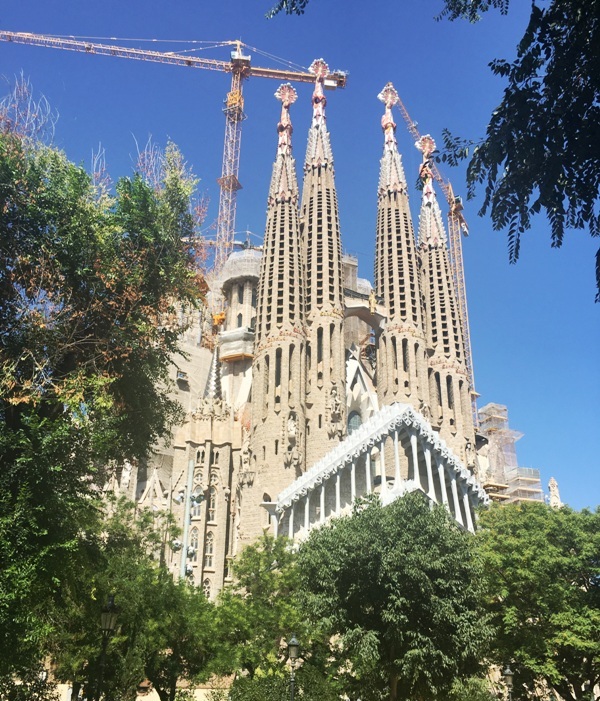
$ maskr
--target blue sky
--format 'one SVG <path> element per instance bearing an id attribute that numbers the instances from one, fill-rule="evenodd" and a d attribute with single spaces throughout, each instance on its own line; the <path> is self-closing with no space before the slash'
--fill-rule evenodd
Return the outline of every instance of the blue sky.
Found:
<path id="1" fill-rule="evenodd" d="M 486 66 L 494 58 L 511 58 L 526 25 L 528 4 L 514 0 L 507 18 L 491 12 L 478 25 L 434 20 L 442 5 L 441 0 L 311 0 L 303 17 L 263 18 L 271 0 L 177 0 L 102 0 L 23 0 L 3 6 L 0 29 L 72 36 L 212 41 L 238 39 L 264 52 L 306 67 L 316 57 L 350 73 L 347 90 L 328 93 L 327 113 L 335 160 L 344 249 L 359 257 L 359 275 L 372 279 L 378 167 L 383 141 L 379 122 L 384 109 L 376 94 L 391 80 L 422 133 L 430 133 L 440 142 L 443 127 L 473 139 L 483 134 L 490 114 L 501 97 L 503 84 Z M 509 266 L 505 233 L 493 231 L 489 219 L 477 217 L 478 200 L 466 204 L 465 213 L 472 234 L 463 243 L 476 386 L 482 404 L 492 401 L 508 405 L 511 426 L 525 435 L 517 445 L 520 465 L 541 469 L 544 487 L 552 475 L 558 480 L 562 499 L 576 508 L 600 504 L 600 460 L 596 443 L 600 433 L 599 305 L 594 304 L 593 258 L 597 244 L 584 232 L 569 233 L 561 250 L 551 249 L 547 223 L 541 216 L 524 238 L 519 264 Z M 89 168 L 92 150 L 102 143 L 112 177 L 129 174 L 136 157 L 136 141 L 143 145 L 150 134 L 161 145 L 170 137 L 178 144 L 201 181 L 200 187 L 211 199 L 208 221 L 216 219 L 224 126 L 221 103 L 230 86 L 228 74 L 0 43 L 1 94 L 21 70 L 60 114 L 54 141 L 73 159 Z M 271 166 L 275 153 L 279 104 L 273 97 L 277 82 L 254 77 L 244 85 L 247 118 L 243 129 L 237 228 L 262 236 Z M 299 98 L 292 110 L 296 159 L 302 163 L 310 114 L 310 85 L 298 85 Z M 398 113 L 397 136 L 409 183 L 416 181 L 419 156 Z M 459 169 L 444 169 L 457 194 L 465 194 L 464 175 Z M 126 44 L 167 51 L 193 47 L 185 44 L 130 42 Z M 279 66 L 260 53 L 251 52 L 253 66 Z M 197 54 L 227 60 L 227 47 Z M 419 193 L 412 194 L 413 215 L 418 213 Z"/>

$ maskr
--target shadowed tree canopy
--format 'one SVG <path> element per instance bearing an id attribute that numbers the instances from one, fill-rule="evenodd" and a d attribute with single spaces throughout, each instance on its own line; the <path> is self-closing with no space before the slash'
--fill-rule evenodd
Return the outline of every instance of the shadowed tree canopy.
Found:
<path id="1" fill-rule="evenodd" d="M 67 683 L 72 681 L 74 690 L 81 686 L 93 687 L 99 676 L 101 640 L 99 626 L 101 609 L 109 594 L 114 595 L 118 613 L 116 631 L 109 639 L 106 651 L 107 661 L 104 682 L 108 698 L 135 698 L 136 689 L 141 680 L 148 678 L 162 701 L 175 700 L 178 681 L 196 679 L 206 673 L 214 633 L 212 626 L 214 605 L 209 602 L 201 590 L 180 579 L 176 581 L 164 565 L 164 553 L 175 532 L 169 515 L 159 511 L 140 509 L 123 498 L 116 500 L 109 496 L 94 522 L 89 523 L 85 538 L 80 541 L 75 559 L 77 566 L 60 588 L 60 607 L 54 612 L 56 632 L 52 636 L 51 652 L 54 676 Z"/>
<path id="2" fill-rule="evenodd" d="M 507 85 L 499 105 L 492 114 L 484 138 L 479 141 L 469 141 L 444 132 L 444 153 L 441 158 L 453 164 L 462 159 L 468 159 L 467 178 L 470 198 L 481 185 L 484 198 L 480 214 L 489 214 L 494 228 L 508 232 L 509 260 L 514 263 L 519 259 L 521 236 L 530 228 L 532 216 L 542 213 L 548 218 L 552 247 L 561 247 L 566 230 L 587 230 L 592 237 L 600 236 L 600 0 L 539 0 L 532 2 L 529 23 L 518 45 L 516 58 L 512 61 L 499 59 L 490 64 L 493 73 L 506 79 Z M 493 7 L 505 15 L 509 10 L 509 0 L 445 0 L 438 18 L 462 19 L 474 22 Z M 309 0 L 280 0 L 267 15 L 272 16 L 278 13 L 303 14 Z M 597 292 L 596 301 L 600 301 L 600 248 L 596 254 L 595 269 Z"/>
<path id="3" fill-rule="evenodd" d="M 481 570 L 473 553 L 474 538 L 457 527 L 444 507 L 432 506 L 423 493 L 413 492 L 383 508 L 376 498 L 357 504 L 351 517 L 340 518 L 314 531 L 300 549 L 298 562 L 306 608 L 312 620 L 320 622 L 338 646 L 337 655 L 341 661 L 338 673 L 346 678 L 345 692 L 350 698 L 399 700 L 441 698 L 450 691 L 453 681 L 477 672 L 485 644 L 490 634 L 482 608 Z"/>

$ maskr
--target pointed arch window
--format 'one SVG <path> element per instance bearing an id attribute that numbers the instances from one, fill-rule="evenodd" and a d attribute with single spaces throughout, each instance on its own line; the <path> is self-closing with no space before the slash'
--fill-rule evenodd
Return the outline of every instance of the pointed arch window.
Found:
<path id="1" fill-rule="evenodd" d="M 362 421 L 360 413 L 356 411 L 352 411 L 348 417 L 348 434 L 350 434 L 357 430 L 361 426 Z"/>
<path id="2" fill-rule="evenodd" d="M 203 592 L 207 599 L 210 599 L 211 591 L 211 583 L 210 579 L 207 578 L 203 580 L 202 586 Z"/>
<path id="3" fill-rule="evenodd" d="M 216 519 L 217 501 L 217 490 L 215 486 L 211 486 L 209 490 L 208 507 L 208 520 L 213 523 Z"/>
<path id="4" fill-rule="evenodd" d="M 191 562 L 197 562 L 197 556 L 199 544 L 199 532 L 197 527 L 193 527 L 190 532 L 190 536 L 189 545 L 191 553 L 189 558 Z"/>
<path id="5" fill-rule="evenodd" d="M 200 518 L 202 515 L 202 502 L 197 502 L 199 501 L 194 500 L 191 510 L 191 517 L 194 518 Z"/>
<path id="6" fill-rule="evenodd" d="M 214 536 L 211 530 L 207 534 L 205 541 L 204 558 L 204 568 L 213 568 L 214 558 L 213 560 L 214 552 Z"/>

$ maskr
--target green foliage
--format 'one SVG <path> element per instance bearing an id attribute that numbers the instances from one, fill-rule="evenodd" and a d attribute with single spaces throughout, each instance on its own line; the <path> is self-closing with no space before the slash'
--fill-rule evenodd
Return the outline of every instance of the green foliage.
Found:
<path id="1" fill-rule="evenodd" d="M 512 63 L 504 60 L 491 62 L 493 74 L 506 78 L 508 83 L 501 102 L 491 116 L 485 139 L 473 148 L 467 175 L 471 197 L 479 183 L 484 185 L 484 201 L 480 214 L 489 212 L 495 229 L 508 229 L 509 256 L 512 263 L 518 259 L 522 234 L 529 229 L 532 216 L 544 211 L 550 221 L 551 246 L 561 247 L 566 229 L 587 229 L 594 238 L 600 234 L 600 212 L 597 204 L 600 182 L 600 164 L 596 147 L 600 117 L 600 2 L 593 0 L 552 0 L 545 9 L 533 4 L 529 24 L 518 46 L 517 58 Z M 596 257 L 597 301 L 600 301 L 600 249 Z M 445 143 L 452 149 L 451 137 Z"/>
<path id="2" fill-rule="evenodd" d="M 101 607 L 111 592 L 119 609 L 117 630 L 107 644 L 104 683 L 113 696 L 133 694 L 140 681 L 148 677 L 163 700 L 173 701 L 178 679 L 196 680 L 206 674 L 211 651 L 213 606 L 200 590 L 182 581 L 174 581 L 172 575 L 161 565 L 163 550 L 174 534 L 170 519 L 158 512 L 136 510 L 133 504 L 122 499 L 109 505 L 107 516 L 99 514 L 97 521 L 89 526 L 77 557 L 79 572 L 73 573 L 61 591 L 61 606 L 56 609 L 52 651 L 57 677 L 65 681 L 78 680 L 94 687 L 100 674 L 101 637 L 99 628 Z"/>
<path id="3" fill-rule="evenodd" d="M 595 687 L 600 681 L 600 510 L 575 512 L 565 507 L 557 511 L 541 504 L 524 504 L 493 508 L 481 514 L 478 548 L 489 580 L 491 609 L 498 631 L 494 644 L 497 665 L 510 660 L 515 676 L 514 698 L 526 698 L 528 693 L 542 680 L 563 698 L 572 701 L 590 697 L 583 692 L 588 683 Z"/>
<path id="4" fill-rule="evenodd" d="M 166 436 L 180 409 L 165 390 L 171 356 L 177 350 L 179 329 L 165 322 L 174 310 L 173 299 L 193 306 L 202 290 L 190 242 L 195 229 L 189 199 L 195 183 L 185 171 L 179 151 L 170 144 L 165 155 L 162 186 L 153 189 L 138 175 L 119 181 L 115 196 L 98 198 L 89 176 L 56 149 L 39 145 L 4 126 L 0 136 L 0 428 L 0 610 L 0 677 L 26 673 L 43 657 L 53 626 L 53 612 L 78 565 L 83 536 L 95 518 L 100 496 L 94 484 L 103 484 L 109 469 L 125 460 L 143 460 L 159 437 Z"/>
<path id="5" fill-rule="evenodd" d="M 236 678 L 229 692 L 229 700 L 234 701 L 287 701 L 290 697 L 290 682 L 289 669 L 282 660 L 280 667 L 277 671 L 272 671 L 267 674 L 257 674 L 253 678 L 242 676 Z M 340 697 L 339 692 L 322 671 L 309 664 L 303 664 L 296 670 L 294 684 L 295 698 L 304 701 L 339 701 Z"/>
<path id="6" fill-rule="evenodd" d="M 47 671 L 40 667 L 32 670 L 27 674 L 17 677 L 4 677 L 0 678 L 0 699 L 3 701 L 58 701 L 59 697 L 55 683 L 48 679 L 48 675 Z"/>
<path id="7" fill-rule="evenodd" d="M 258 669 L 267 669 L 278 666 L 283 649 L 282 643 L 294 630 L 302 637 L 305 625 L 299 609 L 297 596 L 298 574 L 295 555 L 285 538 L 274 538 L 266 533 L 254 544 L 247 546 L 234 561 L 235 584 L 221 592 L 216 610 L 216 626 L 222 635 L 219 654 L 219 671 L 226 673 L 241 671 L 253 677 Z"/>
<path id="8" fill-rule="evenodd" d="M 446 18 L 450 20 L 465 19 L 473 23 L 481 20 L 481 14 L 486 12 L 491 8 L 497 9 L 503 14 L 507 14 L 509 6 L 509 0 L 444 0 L 444 7 L 436 19 Z"/>
<path id="9" fill-rule="evenodd" d="M 473 553 L 471 536 L 457 528 L 443 507 L 432 507 L 422 493 L 412 493 L 383 508 L 376 499 L 357 505 L 352 518 L 340 518 L 313 532 L 299 551 L 299 571 L 307 609 L 312 620 L 320 620 L 327 632 L 338 640 L 339 676 L 345 676 L 345 690 L 349 697 L 404 699 L 437 697 L 448 692 L 453 679 L 461 678 L 477 670 L 483 647 L 490 633 L 481 609 L 481 572 Z"/>
<path id="10" fill-rule="evenodd" d="M 471 678 L 455 680 L 453 685 L 447 697 L 447 701 L 497 701 L 500 696 L 492 691 L 489 680 L 479 677 L 469 677 Z"/>

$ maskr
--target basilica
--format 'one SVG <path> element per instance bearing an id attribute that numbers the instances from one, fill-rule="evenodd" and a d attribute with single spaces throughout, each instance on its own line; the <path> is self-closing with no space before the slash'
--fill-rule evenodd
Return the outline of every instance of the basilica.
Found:
<path id="1" fill-rule="evenodd" d="M 396 142 L 392 110 L 399 97 L 390 83 L 381 91 L 383 149 L 377 195 L 374 283 L 359 277 L 356 258 L 343 255 L 332 154 L 323 85 L 328 68 L 322 60 L 310 67 L 315 76 L 312 116 L 300 187 L 292 147 L 292 107 L 297 97 L 293 86 L 284 83 L 276 92 L 281 108 L 262 247 L 235 250 L 211 281 L 206 305 L 191 316 L 182 309 L 184 355 L 173 360 L 173 389 L 187 416 L 147 465 L 128 466 L 117 474 L 115 487 L 148 508 L 171 511 L 182 531 L 167 547 L 167 561 L 174 575 L 188 577 L 212 598 L 231 577 L 230 561 L 264 531 L 300 539 L 331 518 L 348 512 L 356 498 L 376 492 L 384 504 L 411 490 L 420 489 L 433 501 L 445 505 L 462 528 L 474 530 L 474 508 L 490 499 L 481 485 L 489 472 L 488 441 L 479 429 L 460 306 L 450 260 L 448 239 L 437 200 L 429 158 L 434 142 L 423 136 L 420 176 L 423 192 L 416 236 L 410 211 L 406 176 Z"/>

